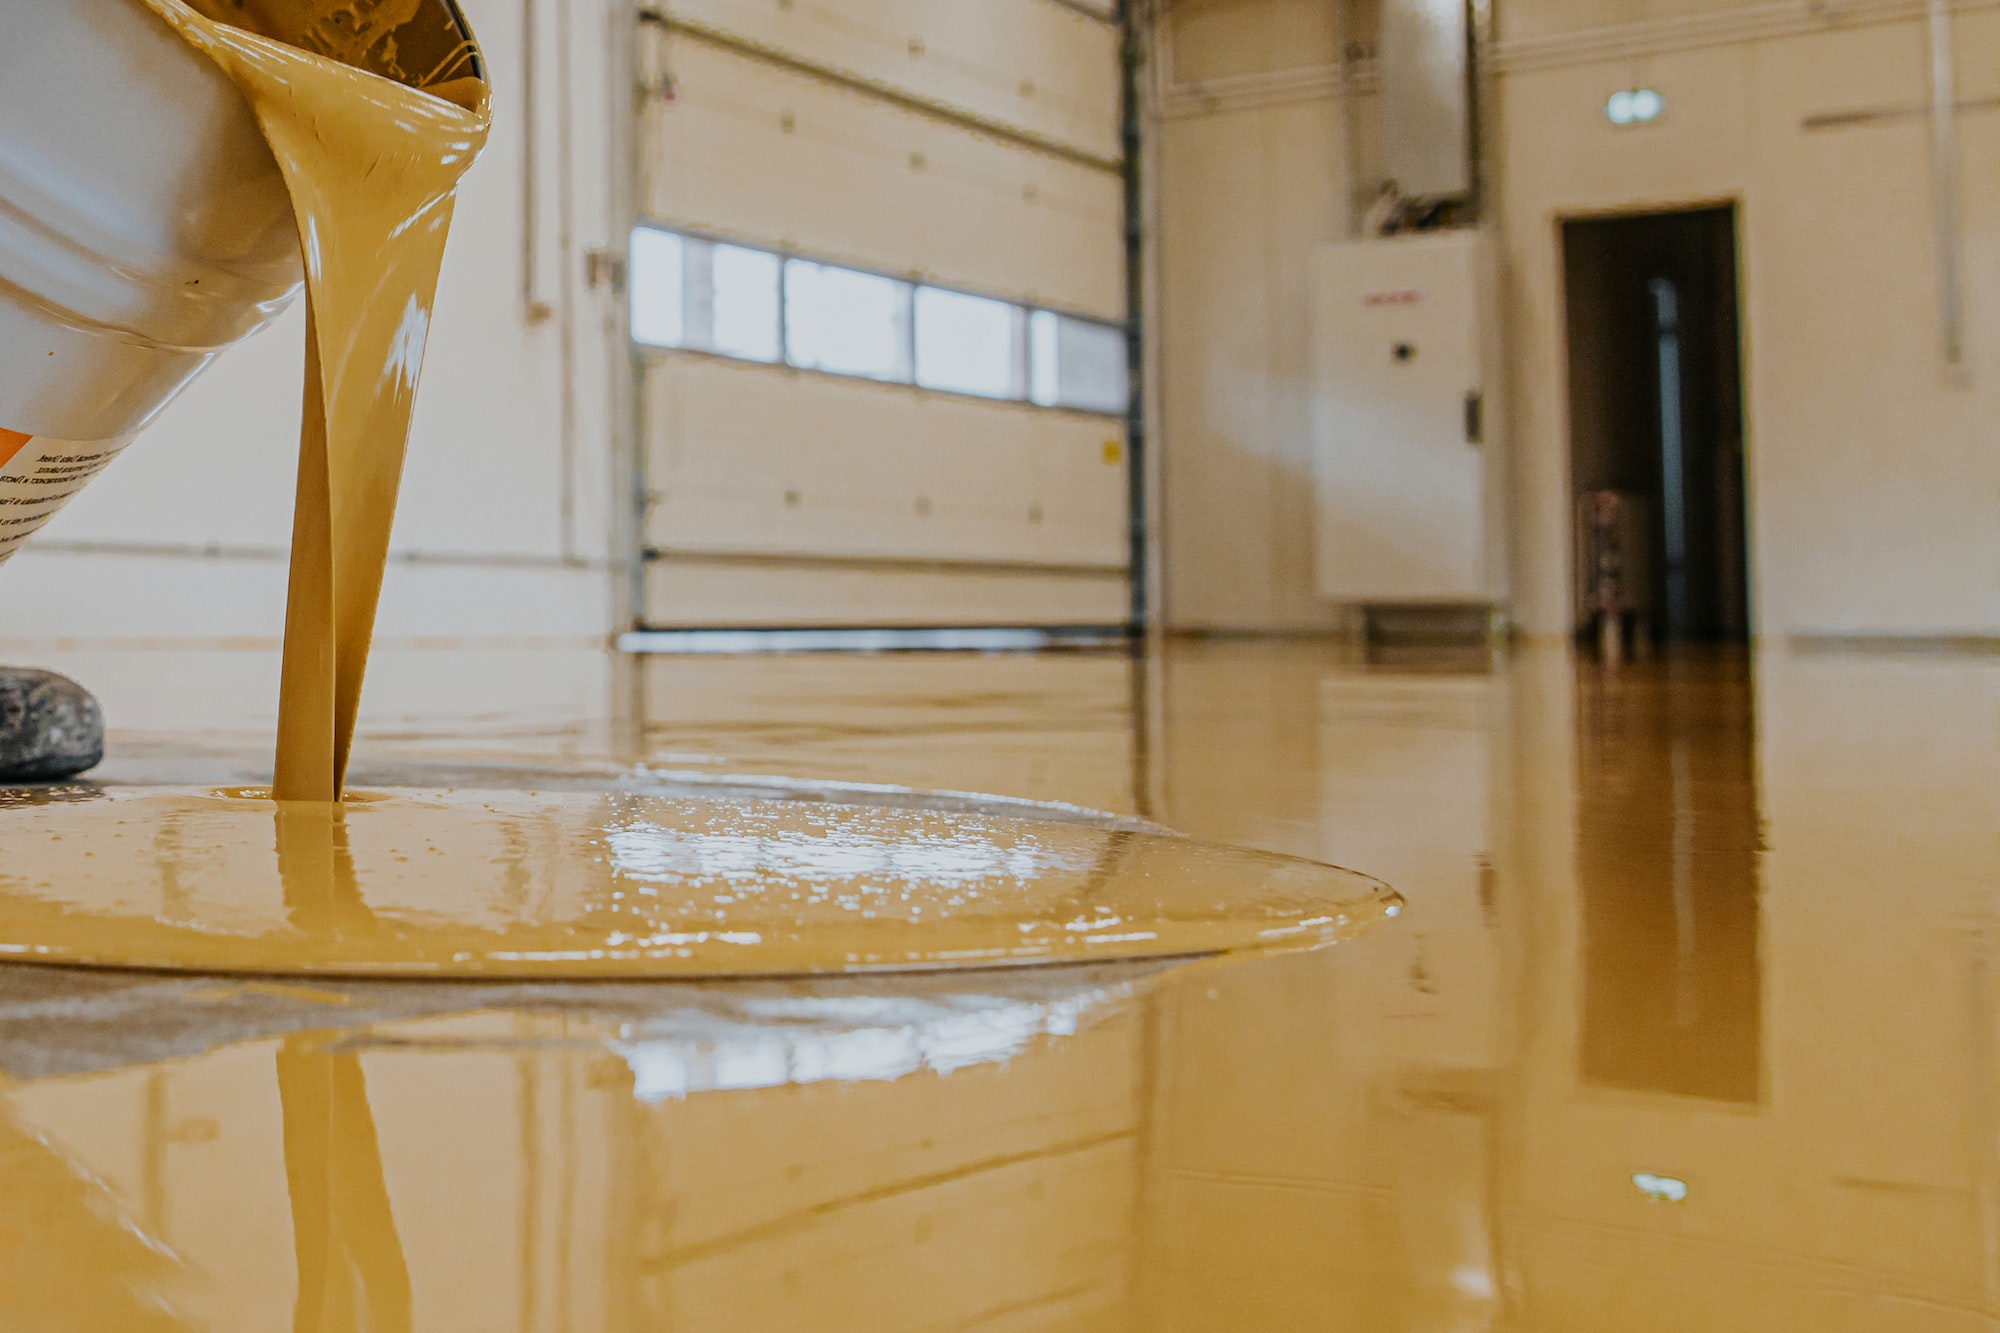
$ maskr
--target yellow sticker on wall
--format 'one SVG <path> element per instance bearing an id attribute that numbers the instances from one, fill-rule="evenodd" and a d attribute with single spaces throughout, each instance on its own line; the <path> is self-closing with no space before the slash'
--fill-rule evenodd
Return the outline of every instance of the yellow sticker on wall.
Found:
<path id="1" fill-rule="evenodd" d="M 1108 465 L 1116 465 L 1122 460 L 1122 446 L 1120 442 L 1115 440 L 1106 440 L 1102 447 L 1103 462 Z"/>

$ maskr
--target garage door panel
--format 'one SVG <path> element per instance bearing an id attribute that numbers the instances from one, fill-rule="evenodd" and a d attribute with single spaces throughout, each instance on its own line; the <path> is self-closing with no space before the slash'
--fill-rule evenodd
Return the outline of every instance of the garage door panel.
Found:
<path id="1" fill-rule="evenodd" d="M 648 522 L 648 542 L 658 549 L 720 553 L 765 552 L 850 557 L 1125 567 L 1122 527 L 1125 466 L 1104 451 L 1119 433 L 1114 421 L 732 363 L 719 359 L 670 354 L 648 376 L 655 404 L 648 469 L 654 501 Z"/>
<path id="2" fill-rule="evenodd" d="M 768 477 L 782 487 L 837 493 L 868 494 L 880 491 L 878 471 L 906 466 L 917 450 L 917 403 L 912 395 L 861 382 L 748 366 L 718 358 L 669 356 L 651 374 L 661 394 L 678 400 L 678 441 L 661 437 L 657 482 L 718 489 Z"/>
<path id="3" fill-rule="evenodd" d="M 641 43 L 647 79 L 663 93 L 639 110 L 639 212 L 648 224 L 694 238 L 683 244 L 656 235 L 634 250 L 634 290 L 653 294 L 642 396 L 648 546 L 645 621 L 661 626 L 1108 624 L 1129 614 L 1128 478 L 1122 419 L 1037 404 L 1117 406 L 1106 360 L 1116 337 L 1050 311 L 1122 324 L 1127 310 L 1123 180 L 1119 171 L 1120 31 L 1061 0 L 655 0 Z M 894 384 L 694 351 L 769 353 L 767 314 L 773 296 L 794 315 L 779 353 L 803 366 L 875 370 Z M 799 258 L 774 290 L 771 262 L 722 251 L 703 237 Z M 857 268 L 919 284 L 916 291 L 813 266 Z M 1001 298 L 1015 310 L 927 291 L 929 286 Z M 940 391 L 941 386 L 1011 395 L 992 400 Z"/>
<path id="4" fill-rule="evenodd" d="M 647 213 L 665 224 L 744 238 L 884 271 L 928 275 L 945 282 L 1112 319 L 1124 317 L 1123 186 L 1118 176 L 1018 147 L 698 42 L 676 38 L 669 59 L 677 91 L 676 99 L 649 112 Z"/>
<path id="5" fill-rule="evenodd" d="M 676 0 L 669 12 L 760 46 L 870 81 L 1106 159 L 1118 158 L 1120 101 L 1118 28 L 1047 0 L 956 0 L 797 0 L 785 7 L 762 0 Z"/>
<path id="6" fill-rule="evenodd" d="M 1074 553 L 1076 558 L 1129 561 L 1127 526 L 1129 475 L 1121 423 L 1079 418 L 1064 421 L 1064 429 L 1050 431 L 1043 441 L 1040 476 L 1044 507 L 1043 528 L 1048 549 Z"/>
<path id="7" fill-rule="evenodd" d="M 830 554 L 885 554 L 913 545 L 915 519 L 906 478 L 917 435 L 914 405 L 907 397 L 816 377 L 802 390 L 797 376 L 689 359 L 668 371 L 684 406 L 676 416 L 679 440 L 656 439 L 652 473 L 655 502 L 649 522 L 649 540 L 657 547 L 679 550 L 816 552 Z"/>
<path id="8" fill-rule="evenodd" d="M 992 510 L 1008 537 L 1007 557 L 1052 563 L 1125 567 L 1129 557 L 1124 528 L 1126 476 L 1122 447 L 1109 459 L 1104 446 L 1122 438 L 1123 423 L 1110 419 L 932 396 L 926 403 L 925 434 L 960 443 L 960 455 L 977 461 L 977 469 L 969 466 L 959 489 L 969 488 Z"/>
<path id="9" fill-rule="evenodd" d="M 892 125 L 885 136 L 843 94 L 698 44 L 680 43 L 674 59 L 677 100 L 650 113 L 649 138 L 653 146 L 646 213 L 655 220 L 831 255 L 854 254 L 853 237 L 877 233 L 866 247 L 879 254 L 901 254 L 909 151 Z"/>

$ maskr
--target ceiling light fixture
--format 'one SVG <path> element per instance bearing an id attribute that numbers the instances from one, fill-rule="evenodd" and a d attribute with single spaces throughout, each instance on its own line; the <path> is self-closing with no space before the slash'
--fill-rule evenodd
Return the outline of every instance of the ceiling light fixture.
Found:
<path id="1" fill-rule="evenodd" d="M 1648 88 L 1615 91 L 1607 100 L 1604 110 L 1606 116 L 1614 125 L 1621 126 L 1648 123 L 1658 118 L 1664 109 L 1664 99 L 1658 92 Z"/>

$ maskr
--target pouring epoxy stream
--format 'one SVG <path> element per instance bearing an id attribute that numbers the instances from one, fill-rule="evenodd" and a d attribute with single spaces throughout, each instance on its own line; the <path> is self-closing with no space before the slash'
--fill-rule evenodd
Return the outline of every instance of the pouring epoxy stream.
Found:
<path id="1" fill-rule="evenodd" d="M 262 326 L 286 303 L 301 256 L 308 307 L 305 376 L 274 794 L 284 800 L 334 801 L 340 799 L 383 572 L 411 413 L 457 183 L 486 139 L 488 91 L 468 28 L 448 0 L 80 0 L 79 10 L 116 11 L 134 45 L 149 37 L 129 24 L 131 9 L 213 63 L 245 101 L 268 155 L 244 167 L 239 107 L 214 109 L 213 120 L 238 140 L 182 174 L 234 192 L 221 220 L 237 237 L 191 259 L 149 235 L 71 247 L 114 274 L 129 274 L 134 250 L 164 271 L 133 299 L 103 298 L 54 225 L 0 240 L 0 260 L 40 280 L 26 287 L 0 268 L 0 299 L 21 291 L 44 298 L 0 302 L 0 345 L 19 363 L 22 350 L 49 347 L 33 381 L 0 376 L 0 512 L 19 522 L 0 533 L 2 561 L 223 347 Z M 270 231 L 270 191 L 256 169 L 274 162 L 296 224 L 297 248 L 290 256 L 239 238 Z M 77 13 L 47 18 L 12 1 L 28 32 L 60 42 L 117 31 Z M 198 285 L 174 270 L 208 272 L 209 291 L 189 296 Z M 35 192 L 0 177 L 5 203 Z M 19 211 L 32 223 L 62 210 L 46 205 Z M 85 422 L 59 436 L 46 422 Z"/>

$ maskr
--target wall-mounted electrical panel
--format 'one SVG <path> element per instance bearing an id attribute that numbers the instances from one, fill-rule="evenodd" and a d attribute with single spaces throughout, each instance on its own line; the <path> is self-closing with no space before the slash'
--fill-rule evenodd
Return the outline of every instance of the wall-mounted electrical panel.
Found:
<path id="1" fill-rule="evenodd" d="M 1504 418 L 1498 399 L 1501 375 L 1493 246 L 1483 231 L 1456 228 L 1326 246 L 1315 255 L 1313 305 L 1313 384 L 1317 587 L 1330 600 L 1367 605 L 1442 603 L 1500 605 L 1506 596 Z"/>

